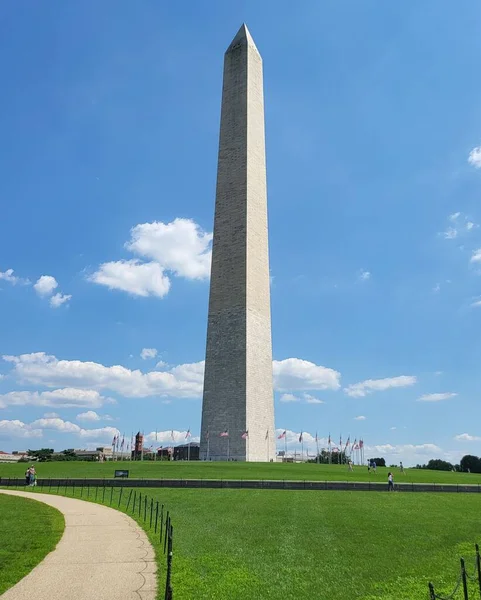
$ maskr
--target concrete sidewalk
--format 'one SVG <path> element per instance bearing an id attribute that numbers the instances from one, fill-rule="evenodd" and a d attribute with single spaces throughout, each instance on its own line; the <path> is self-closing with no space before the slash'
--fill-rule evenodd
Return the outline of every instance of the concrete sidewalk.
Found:
<path id="1" fill-rule="evenodd" d="M 144 531 L 128 516 L 118 511 L 92 502 L 46 494 L 0 490 L 0 493 L 24 497 L 43 502 L 59 510 L 65 516 L 65 531 L 56 549 L 52 552 L 23 579 L 2 595 L 2 600 L 96 600 L 155 600 L 157 593 L 156 565 L 154 551 Z"/>

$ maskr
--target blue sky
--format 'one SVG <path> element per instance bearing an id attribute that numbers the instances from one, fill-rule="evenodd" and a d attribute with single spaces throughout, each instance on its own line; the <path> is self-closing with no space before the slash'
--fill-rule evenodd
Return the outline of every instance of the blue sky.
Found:
<path id="1" fill-rule="evenodd" d="M 246 22 L 264 59 L 274 359 L 277 428 L 290 430 L 290 448 L 300 430 L 321 436 L 363 437 L 370 452 L 414 464 L 436 456 L 456 460 L 465 453 L 481 454 L 480 408 L 481 242 L 481 82 L 478 75 L 481 5 L 434 0 L 405 4 L 370 1 L 304 1 L 300 8 L 287 1 L 174 3 L 85 0 L 81 3 L 3 3 L 0 9 L 0 118 L 1 144 L 0 295 L 0 413 L 0 449 L 87 447 L 111 441 L 113 431 L 159 430 L 158 441 L 168 441 L 172 428 L 179 443 L 188 427 L 199 436 L 203 358 L 205 349 L 210 239 L 213 217 L 223 54 L 242 22 Z"/>

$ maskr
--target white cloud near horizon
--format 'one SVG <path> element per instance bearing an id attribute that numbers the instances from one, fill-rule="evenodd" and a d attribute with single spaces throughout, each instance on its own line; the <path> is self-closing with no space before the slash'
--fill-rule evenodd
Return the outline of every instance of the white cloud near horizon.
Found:
<path id="1" fill-rule="evenodd" d="M 458 441 L 481 441 L 481 437 L 479 436 L 474 436 L 467 433 L 463 433 L 455 436 L 454 439 Z"/>
<path id="2" fill-rule="evenodd" d="M 391 388 L 395 388 L 411 386 L 417 383 L 417 377 L 413 376 L 407 376 L 406 375 L 394 377 L 374 380 L 370 379 L 353 384 L 348 385 L 344 390 L 347 395 L 351 397 L 364 397 L 373 392 L 380 391 L 384 391 Z"/>
<path id="3" fill-rule="evenodd" d="M 446 393 L 437 393 L 425 394 L 419 397 L 417 401 L 424 402 L 436 402 L 449 399 L 457 396 L 458 394 L 456 393 L 448 392 Z"/>
<path id="4" fill-rule="evenodd" d="M 101 264 L 97 270 L 87 278 L 91 282 L 103 285 L 109 288 L 124 291 L 134 296 L 146 297 L 151 296 L 162 298 L 168 294 L 172 282 L 166 272 L 191 280 L 203 280 L 208 278 L 210 273 L 212 233 L 203 231 L 193 220 L 178 218 L 169 223 L 157 222 L 139 224 L 130 229 L 131 238 L 125 245 L 126 249 L 149 262 L 136 259 L 112 261 Z"/>
<path id="5" fill-rule="evenodd" d="M 108 389 L 127 397 L 169 396 L 182 398 L 198 398 L 202 396 L 204 369 L 204 361 L 179 365 L 161 370 L 152 371 L 145 373 L 118 365 L 108 367 L 95 362 L 72 360 L 60 360 L 43 352 L 12 356 L 4 355 L 3 359 L 13 365 L 14 373 L 19 381 L 49 387 L 64 386 L 77 389 L 89 388 L 89 392 Z M 289 358 L 281 361 L 273 361 L 274 387 L 276 391 L 290 393 L 296 391 L 319 390 L 329 389 L 336 390 L 340 387 L 340 372 L 297 358 Z M 91 408 L 102 405 L 86 404 Z M 13 394 L 20 392 L 9 392 Z M 304 399 L 308 401 L 307 395 Z"/>
<path id="6" fill-rule="evenodd" d="M 365 416 L 362 415 L 354 417 L 354 420 L 362 421 L 368 419 Z"/>
<path id="7" fill-rule="evenodd" d="M 82 407 L 96 408 L 101 406 L 106 403 L 110 403 L 115 402 L 111 399 L 100 395 L 98 391 L 94 390 L 70 388 L 64 388 L 51 391 L 14 391 L 3 394 L 0 394 L 0 409 L 9 406 L 39 406 L 63 408 L 84 408 Z"/>

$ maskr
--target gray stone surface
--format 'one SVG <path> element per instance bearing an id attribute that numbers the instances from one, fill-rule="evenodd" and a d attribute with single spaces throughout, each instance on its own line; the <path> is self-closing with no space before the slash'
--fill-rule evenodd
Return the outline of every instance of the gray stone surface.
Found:
<path id="1" fill-rule="evenodd" d="M 1 596 L 3 600 L 99 600 L 155 600 L 157 593 L 156 565 L 154 551 L 145 533 L 133 519 L 118 511 L 95 503 L 59 496 L 35 493 L 0 490 L 1 493 L 25 497 L 49 504 L 65 515 L 65 531 L 56 549 L 52 552 L 23 579 Z"/>
<path id="2" fill-rule="evenodd" d="M 200 451 L 201 459 L 228 460 L 268 461 L 275 458 L 275 439 L 273 393 L 269 265 L 262 59 L 247 28 L 243 25 L 225 53 L 213 244 Z M 225 429 L 230 433 L 228 438 L 219 436 Z M 247 440 L 242 439 L 243 431 L 249 431 Z"/>

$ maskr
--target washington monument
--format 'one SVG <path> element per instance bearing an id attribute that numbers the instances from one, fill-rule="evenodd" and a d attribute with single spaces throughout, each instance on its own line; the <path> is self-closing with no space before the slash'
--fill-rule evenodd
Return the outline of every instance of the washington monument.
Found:
<path id="1" fill-rule="evenodd" d="M 242 26 L 225 53 L 224 66 L 211 276 L 202 415 L 200 458 L 206 460 L 269 461 L 275 458 L 275 446 L 268 240 L 263 85 L 262 59 L 246 26 Z"/>

